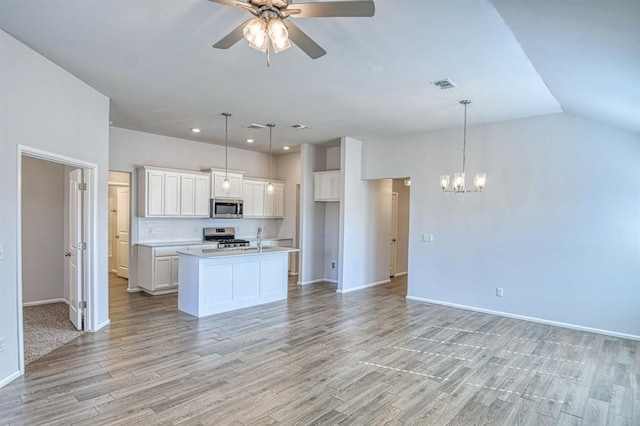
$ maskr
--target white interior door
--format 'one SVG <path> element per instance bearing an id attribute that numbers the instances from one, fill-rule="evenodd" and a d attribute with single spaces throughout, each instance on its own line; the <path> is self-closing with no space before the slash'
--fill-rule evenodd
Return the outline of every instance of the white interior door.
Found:
<path id="1" fill-rule="evenodd" d="M 117 190 L 116 202 L 117 218 L 117 234 L 116 238 L 118 247 L 117 252 L 117 275 L 124 278 L 128 278 L 129 252 L 129 187 L 119 187 Z"/>
<path id="2" fill-rule="evenodd" d="M 392 234 L 391 232 L 390 269 L 390 277 L 395 276 L 397 267 L 397 246 L 398 224 L 398 193 L 392 192 L 392 217 L 391 215 L 392 222 L 391 226 Z"/>
<path id="3" fill-rule="evenodd" d="M 82 169 L 76 169 L 69 173 L 69 251 L 65 254 L 69 259 L 69 296 L 70 300 L 69 311 L 69 319 L 79 331 L 82 329 L 82 310 L 79 305 L 83 298 L 82 290 L 83 288 L 83 243 L 82 220 L 83 192 L 80 186 L 83 182 Z"/>

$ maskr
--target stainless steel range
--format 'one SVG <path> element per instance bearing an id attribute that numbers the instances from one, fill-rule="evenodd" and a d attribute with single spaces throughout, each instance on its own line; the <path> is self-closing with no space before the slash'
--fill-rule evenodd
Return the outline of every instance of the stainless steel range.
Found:
<path id="1" fill-rule="evenodd" d="M 251 243 L 249 241 L 235 238 L 235 228 L 231 227 L 225 228 L 203 228 L 203 240 L 206 242 L 217 242 L 218 249 L 219 248 L 248 247 Z"/>

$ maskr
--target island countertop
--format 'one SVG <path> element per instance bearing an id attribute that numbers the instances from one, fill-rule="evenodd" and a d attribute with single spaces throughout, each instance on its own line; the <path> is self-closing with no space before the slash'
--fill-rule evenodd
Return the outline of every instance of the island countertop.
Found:
<path id="1" fill-rule="evenodd" d="M 243 256 L 257 256 L 267 254 L 294 252 L 299 252 L 297 248 L 273 246 L 264 246 L 261 251 L 256 247 L 242 247 L 219 249 L 205 248 L 201 248 L 186 250 L 178 250 L 177 253 L 180 254 L 204 258 L 236 257 Z"/>

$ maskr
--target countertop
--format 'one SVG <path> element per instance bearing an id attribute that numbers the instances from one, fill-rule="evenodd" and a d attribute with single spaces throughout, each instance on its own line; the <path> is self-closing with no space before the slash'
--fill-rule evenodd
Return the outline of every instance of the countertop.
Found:
<path id="1" fill-rule="evenodd" d="M 263 247 L 262 251 L 257 250 L 257 248 L 245 248 L 223 249 L 202 249 L 180 250 L 176 251 L 180 254 L 187 255 L 203 258 L 236 257 L 245 256 L 251 256 L 280 253 L 296 252 L 300 249 L 285 247 L 270 246 L 266 247 Z"/>
<path id="2" fill-rule="evenodd" d="M 196 240 L 194 241 L 180 241 L 158 242 L 150 242 L 138 243 L 136 244 L 154 248 L 159 247 L 184 246 L 188 246 L 210 244 L 216 244 L 215 242 L 209 241 Z M 283 241 L 292 240 L 292 238 L 288 238 L 284 237 L 283 238 L 275 237 L 263 237 L 262 240 L 265 241 Z M 244 239 L 251 242 L 257 242 L 257 238 L 237 237 L 239 239 Z"/>

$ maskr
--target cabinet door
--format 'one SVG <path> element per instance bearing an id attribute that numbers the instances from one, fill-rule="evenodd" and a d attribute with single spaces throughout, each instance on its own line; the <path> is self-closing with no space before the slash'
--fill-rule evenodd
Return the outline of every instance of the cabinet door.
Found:
<path id="1" fill-rule="evenodd" d="M 146 194 L 147 198 L 146 211 L 146 216 L 164 215 L 164 183 L 165 175 L 163 172 L 155 171 L 146 171 Z"/>
<path id="2" fill-rule="evenodd" d="M 195 210 L 194 215 L 201 217 L 209 217 L 209 213 L 210 205 L 209 201 L 210 199 L 210 178 L 207 176 L 196 175 L 195 180 Z"/>
<path id="3" fill-rule="evenodd" d="M 242 199 L 242 181 L 243 183 L 242 175 L 236 174 L 229 174 L 230 188 L 229 194 L 228 196 L 233 198 Z"/>
<path id="4" fill-rule="evenodd" d="M 253 187 L 253 198 L 254 212 L 254 216 L 259 217 L 263 217 L 265 214 L 265 202 L 266 184 L 263 182 L 254 182 Z"/>
<path id="5" fill-rule="evenodd" d="M 275 188 L 275 184 L 274 186 L 274 193 L 270 194 L 266 191 L 266 187 L 265 186 L 264 205 L 264 216 L 267 217 L 273 217 L 274 213 L 274 202 Z"/>
<path id="6" fill-rule="evenodd" d="M 195 216 L 195 201 L 196 179 L 194 175 L 187 175 L 185 174 L 181 176 L 180 204 L 180 216 Z"/>
<path id="7" fill-rule="evenodd" d="M 178 272 L 179 256 L 171 256 L 171 286 L 177 287 L 178 285 Z"/>
<path id="8" fill-rule="evenodd" d="M 284 185 L 279 183 L 274 185 L 273 204 L 273 217 L 284 217 Z"/>
<path id="9" fill-rule="evenodd" d="M 164 193 L 164 216 L 180 216 L 180 181 L 181 175 L 177 173 L 165 172 Z"/>
<path id="10" fill-rule="evenodd" d="M 327 200 L 331 198 L 332 182 L 331 175 L 326 173 L 319 173 L 314 175 L 314 200 L 318 201 L 322 201 Z"/>
<path id="11" fill-rule="evenodd" d="M 173 278 L 172 277 L 172 258 L 175 256 L 165 256 L 161 257 L 154 257 L 154 276 L 152 290 L 157 290 L 164 289 L 172 287 Z"/>
<path id="12" fill-rule="evenodd" d="M 341 190 L 342 178 L 340 174 L 336 174 L 331 176 L 331 198 L 335 200 L 340 200 L 341 194 Z"/>
<path id="13" fill-rule="evenodd" d="M 254 189 L 252 181 L 244 181 L 242 186 L 243 186 L 242 194 L 243 204 L 243 215 L 246 217 L 251 217 L 255 216 L 254 199 Z"/>

